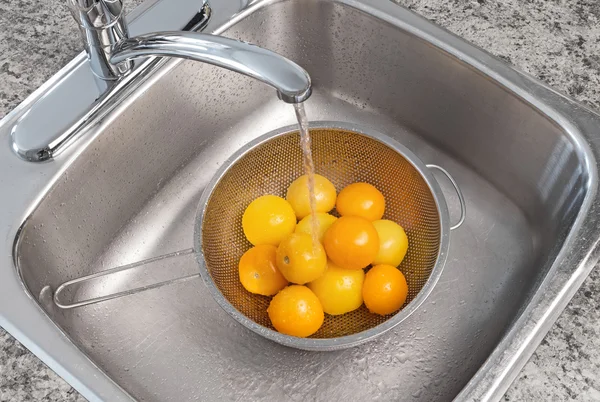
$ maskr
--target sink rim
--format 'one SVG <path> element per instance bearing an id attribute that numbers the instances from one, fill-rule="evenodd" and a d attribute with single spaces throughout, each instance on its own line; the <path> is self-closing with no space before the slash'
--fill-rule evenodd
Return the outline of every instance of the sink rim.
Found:
<path id="1" fill-rule="evenodd" d="M 428 21 L 397 5 L 385 0 L 336 0 L 336 2 L 362 10 L 398 27 L 440 48 L 489 77 L 527 102 L 561 127 L 577 147 L 589 172 L 588 190 L 573 226 L 552 266 L 533 297 L 488 359 L 457 397 L 460 401 L 470 399 L 495 400 L 503 394 L 571 298 L 600 258 L 597 252 L 600 234 L 594 212 L 600 207 L 597 158 L 600 153 L 600 143 L 586 140 L 599 138 L 600 116 L 586 107 L 578 104 L 561 94 Z M 22 225 L 70 163 L 102 132 L 101 127 L 93 127 L 54 162 L 34 165 L 20 160 L 6 147 L 0 148 L 0 182 L 12 189 L 10 200 L 2 200 L 6 208 L 0 209 L 0 219 L 4 241 L 5 259 L 0 262 L 0 324 L 90 400 L 129 400 L 130 396 L 115 383 L 71 343 L 66 335 L 46 316 L 20 279 L 16 267 L 16 245 Z M 64 78 L 84 59 L 79 56 L 28 98 L 0 123 L 0 135 L 5 135 L 10 123 L 26 113 L 33 103 Z M 219 31 L 259 7 L 268 6 L 273 0 L 256 1 L 240 13 L 231 13 L 232 2 L 223 1 L 212 5 L 216 12 L 221 6 L 223 13 L 209 25 L 209 30 Z M 165 73 L 176 63 L 170 63 L 157 74 Z"/>

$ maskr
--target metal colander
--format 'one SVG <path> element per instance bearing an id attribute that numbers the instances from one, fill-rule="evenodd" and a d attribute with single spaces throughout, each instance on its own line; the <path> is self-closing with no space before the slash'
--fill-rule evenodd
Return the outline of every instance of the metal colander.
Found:
<path id="1" fill-rule="evenodd" d="M 323 326 L 309 338 L 298 338 L 278 333 L 272 327 L 267 312 L 271 298 L 250 293 L 244 289 L 239 280 L 238 271 L 239 258 L 252 246 L 245 238 L 242 227 L 242 216 L 246 207 L 257 197 L 268 194 L 284 196 L 290 183 L 303 174 L 302 155 L 296 126 L 284 128 L 268 134 L 246 145 L 224 164 L 204 190 L 197 214 L 193 248 L 102 271 L 67 281 L 57 287 L 53 297 L 55 304 L 62 309 L 75 308 L 105 301 L 193 278 L 198 275 L 191 275 L 148 284 L 117 292 L 81 300 L 64 301 L 65 294 L 73 296 L 77 287 L 84 283 L 159 262 L 167 265 L 170 259 L 195 257 L 200 269 L 200 273 L 213 297 L 231 316 L 248 328 L 269 339 L 288 346 L 309 350 L 334 350 L 361 344 L 387 331 L 408 317 L 427 297 L 440 276 L 447 255 L 449 231 L 461 225 L 465 216 L 464 200 L 456 183 L 445 170 L 435 165 L 425 165 L 401 144 L 377 132 L 339 123 L 312 123 L 311 127 L 312 151 L 316 172 L 328 178 L 339 191 L 350 183 L 367 182 L 378 188 L 386 198 L 385 218 L 396 222 L 404 228 L 409 240 L 408 253 L 399 267 L 407 279 L 409 291 L 406 302 L 397 313 L 386 316 L 373 315 L 363 306 L 353 312 L 337 316 L 326 315 Z M 430 170 L 433 168 L 444 173 L 456 189 L 461 206 L 461 217 L 456 225 L 449 227 L 448 210 L 440 189 Z"/>
<path id="2" fill-rule="evenodd" d="M 204 260 L 201 273 L 216 299 L 231 315 L 243 324 L 264 336 L 289 346 L 320 350 L 337 349 L 361 343 L 387 330 L 408 316 L 426 297 L 441 273 L 448 245 L 448 211 L 438 186 L 428 169 L 408 150 L 396 142 L 378 133 L 365 133 L 338 127 L 311 127 L 312 153 L 316 172 L 328 178 L 334 185 L 337 191 L 354 182 L 367 182 L 379 189 L 386 199 L 385 218 L 398 223 L 405 229 L 409 240 L 408 253 L 399 267 L 407 279 L 409 293 L 405 304 L 397 313 L 385 316 L 370 313 L 364 305 L 353 312 L 337 316 L 326 315 L 322 327 L 307 340 L 280 334 L 274 331 L 267 313 L 271 298 L 247 292 L 239 281 L 237 266 L 239 259 L 252 245 L 245 237 L 242 227 L 242 216 L 246 207 L 257 197 L 268 194 L 284 197 L 289 184 L 304 173 L 298 132 L 284 129 L 267 135 L 246 146 L 226 164 L 205 191 L 204 206 L 197 226 L 198 246 Z M 457 187 L 462 207 L 462 197 Z"/>

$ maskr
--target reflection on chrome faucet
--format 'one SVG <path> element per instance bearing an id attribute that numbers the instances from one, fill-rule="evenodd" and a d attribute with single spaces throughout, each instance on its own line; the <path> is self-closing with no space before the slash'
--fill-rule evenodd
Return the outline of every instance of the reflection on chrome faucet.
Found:
<path id="1" fill-rule="evenodd" d="M 133 60 L 144 56 L 164 56 L 188 59 L 208 63 L 234 71 L 256 79 L 275 88 L 281 100 L 290 103 L 298 103 L 307 99 L 311 92 L 311 82 L 307 72 L 295 63 L 271 51 L 246 43 L 213 35 L 190 32 L 160 32 L 129 38 L 127 26 L 124 18 L 122 0 L 68 0 L 71 11 L 81 29 L 85 47 L 94 74 L 104 80 L 116 80 L 129 74 L 134 67 Z"/>
<path id="2" fill-rule="evenodd" d="M 87 127 L 100 121 L 118 105 L 148 77 L 166 63 L 169 57 L 189 59 L 216 65 L 259 80 L 275 88 L 280 98 L 289 104 L 305 101 L 311 95 L 311 81 L 305 70 L 291 61 L 271 51 L 245 43 L 213 35 L 195 33 L 206 27 L 212 13 L 207 0 L 171 0 L 172 13 L 162 14 L 151 8 L 144 11 L 145 15 L 153 14 L 153 26 L 183 30 L 156 33 L 130 37 L 128 25 L 124 19 L 123 0 L 67 0 L 71 12 L 79 25 L 88 62 L 66 66 L 68 82 L 48 92 L 34 103 L 28 113 L 17 120 L 11 130 L 12 147 L 15 153 L 25 160 L 36 162 L 52 159 L 74 142 Z M 70 99 L 70 107 L 66 110 L 60 106 L 65 99 Z M 52 119 L 42 118 L 50 114 Z M 132 29 L 137 25 L 134 19 Z"/>

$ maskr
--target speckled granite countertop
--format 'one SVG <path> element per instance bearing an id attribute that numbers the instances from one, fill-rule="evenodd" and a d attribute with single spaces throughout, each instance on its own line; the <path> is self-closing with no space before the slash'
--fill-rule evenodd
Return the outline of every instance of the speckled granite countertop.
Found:
<path id="1" fill-rule="evenodd" d="M 395 0 L 499 57 L 596 109 L 600 109 L 600 2 L 596 0 Z M 554 400 L 600 401 L 600 278 L 600 271 L 595 269 L 535 353 L 503 399 L 509 401 L 520 400 L 531 401 Z M 81 49 L 78 32 L 64 5 L 65 0 L 0 0 L 0 118 L 14 108 L 28 95 L 75 56 Z M 84 401 L 82 397 L 34 356 L 0 328 L 0 401 Z M 130 8 L 142 0 L 127 0 Z"/>

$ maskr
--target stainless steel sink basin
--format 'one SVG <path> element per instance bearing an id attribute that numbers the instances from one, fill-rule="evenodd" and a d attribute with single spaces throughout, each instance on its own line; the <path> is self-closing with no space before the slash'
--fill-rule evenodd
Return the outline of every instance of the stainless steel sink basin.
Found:
<path id="1" fill-rule="evenodd" d="M 0 322 L 90 399 L 189 400 L 439 400 L 498 400 L 597 261 L 598 152 L 600 143 L 600 116 L 443 30 L 386 0 L 318 0 L 256 1 L 244 8 L 234 0 L 223 0 L 213 5 L 216 17 L 206 30 L 251 42 L 280 53 L 303 66 L 310 73 L 315 89 L 306 106 L 311 121 L 340 121 L 371 127 L 400 141 L 425 162 L 442 165 L 452 173 L 463 190 L 469 212 L 465 224 L 452 234 L 448 259 L 443 275 L 426 303 L 403 324 L 373 343 L 343 351 L 320 353 L 292 350 L 267 341 L 235 323 L 213 300 L 199 279 L 64 312 L 51 303 L 52 290 L 68 279 L 192 246 L 195 209 L 204 186 L 221 164 L 243 144 L 271 130 L 294 123 L 293 107 L 278 100 L 271 89 L 240 75 L 199 63 L 172 61 L 144 79 L 142 85 L 50 163 L 33 164 L 20 160 L 7 149 L 0 150 L 0 181 L 6 192 L 1 219 L 5 250 L 0 277 Z M 155 266 L 80 288 L 78 297 L 95 295 L 145 281 L 197 272 L 192 259 L 177 266 Z M 0 134 L 7 138 L 12 124 L 27 104 L 1 123 Z M 451 217 L 458 217 L 458 203 L 447 187 Z"/>

